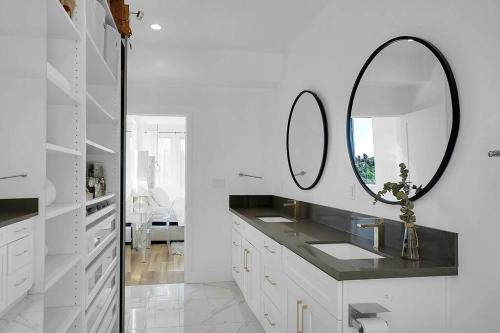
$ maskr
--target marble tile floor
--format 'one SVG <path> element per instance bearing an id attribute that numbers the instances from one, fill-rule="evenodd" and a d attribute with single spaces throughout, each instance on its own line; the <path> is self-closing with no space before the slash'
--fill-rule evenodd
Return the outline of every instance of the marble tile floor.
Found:
<path id="1" fill-rule="evenodd" d="M 125 292 L 125 318 L 126 332 L 131 333 L 264 333 L 264 331 L 246 303 L 238 287 L 232 282 L 222 282 L 218 283 L 188 284 L 167 284 L 155 285 L 127 286 Z"/>
<path id="2" fill-rule="evenodd" d="M 5 314 L 0 319 L 0 332 L 5 333 L 43 333 L 44 307 L 44 298 L 43 294 L 29 294 L 14 306 Z"/>

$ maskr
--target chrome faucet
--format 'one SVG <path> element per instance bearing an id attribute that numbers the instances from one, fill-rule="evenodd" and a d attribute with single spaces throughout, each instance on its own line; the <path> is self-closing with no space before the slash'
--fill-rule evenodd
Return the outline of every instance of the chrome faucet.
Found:
<path id="1" fill-rule="evenodd" d="M 291 200 L 282 204 L 284 205 L 282 206 L 287 207 L 294 207 L 294 221 L 297 221 L 298 217 L 298 202 L 295 200 Z"/>
<path id="2" fill-rule="evenodd" d="M 384 228 L 384 219 L 382 218 L 359 218 L 359 220 L 374 220 L 377 222 L 370 224 L 365 224 L 359 223 L 358 222 L 357 227 L 365 229 L 369 228 L 373 228 L 374 233 L 373 236 L 373 248 L 377 250 L 378 250 L 385 245 Z"/>
<path id="3" fill-rule="evenodd" d="M 290 200 L 287 202 L 283 203 L 283 206 L 286 207 L 294 207 L 294 216 L 293 220 L 294 224 L 294 229 L 292 232 L 292 233 L 294 236 L 298 236 L 299 235 L 297 229 L 298 217 L 298 213 L 299 205 L 298 201 L 294 200 Z"/>

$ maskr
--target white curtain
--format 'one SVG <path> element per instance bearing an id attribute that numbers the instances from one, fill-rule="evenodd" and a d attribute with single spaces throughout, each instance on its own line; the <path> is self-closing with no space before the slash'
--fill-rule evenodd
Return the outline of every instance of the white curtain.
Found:
<path id="1" fill-rule="evenodd" d="M 185 133 L 160 133 L 158 140 L 158 148 L 156 180 L 157 186 L 163 187 L 167 192 L 171 198 L 184 198 L 185 194 Z"/>

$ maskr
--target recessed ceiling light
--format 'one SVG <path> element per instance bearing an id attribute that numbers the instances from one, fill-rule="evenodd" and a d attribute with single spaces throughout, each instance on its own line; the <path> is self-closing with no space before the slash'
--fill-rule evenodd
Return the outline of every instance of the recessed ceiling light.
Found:
<path id="1" fill-rule="evenodd" d="M 151 24 L 150 27 L 152 30 L 161 30 L 162 28 L 163 27 L 159 24 Z"/>

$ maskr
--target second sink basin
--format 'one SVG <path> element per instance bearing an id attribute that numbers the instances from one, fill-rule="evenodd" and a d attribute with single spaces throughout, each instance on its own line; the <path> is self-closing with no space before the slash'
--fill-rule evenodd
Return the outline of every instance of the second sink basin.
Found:
<path id="1" fill-rule="evenodd" d="M 280 216 L 270 216 L 264 217 L 258 217 L 258 219 L 264 222 L 269 223 L 288 222 L 294 222 L 294 221 L 284 217 Z"/>
<path id="2" fill-rule="evenodd" d="M 349 243 L 315 243 L 309 245 L 321 251 L 338 259 L 343 260 L 366 259 L 379 259 L 384 257 L 375 253 L 366 250 L 357 246 L 353 245 Z"/>

